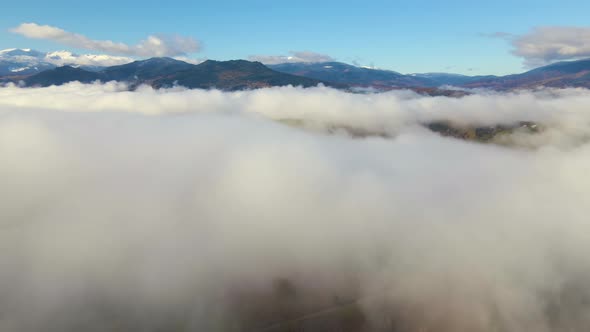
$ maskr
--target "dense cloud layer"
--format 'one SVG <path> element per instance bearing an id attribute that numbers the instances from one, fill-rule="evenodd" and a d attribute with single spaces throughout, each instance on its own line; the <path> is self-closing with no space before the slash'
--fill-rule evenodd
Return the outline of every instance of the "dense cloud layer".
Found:
<path id="1" fill-rule="evenodd" d="M 264 327 L 319 311 L 331 315 L 334 307 L 355 308 L 354 320 L 340 321 L 344 330 L 447 331 L 578 331 L 590 325 L 590 263 L 588 259 L 590 228 L 585 211 L 590 201 L 590 152 L 587 107 L 590 95 L 586 90 L 552 90 L 503 95 L 475 95 L 459 99 L 420 97 L 408 91 L 373 95 L 348 94 L 326 88 L 280 88 L 243 92 L 138 89 L 131 93 L 118 84 L 68 86 L 30 89 L 0 88 L 0 328 L 5 332 L 47 331 L 261 331 Z M 536 149 L 510 148 L 439 137 L 418 124 L 440 120 L 472 125 L 535 121 L 548 129 L 534 137 L 515 135 L 510 139 Z M 344 127 L 389 133 L 389 138 L 354 139 L 335 129 Z M 314 315 L 304 323 L 321 331 Z M 293 122 L 310 130 L 282 125 Z"/>

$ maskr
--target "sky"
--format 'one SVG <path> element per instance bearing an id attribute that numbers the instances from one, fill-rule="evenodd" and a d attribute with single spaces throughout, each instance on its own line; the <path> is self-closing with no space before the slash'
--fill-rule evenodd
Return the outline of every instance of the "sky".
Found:
<path id="1" fill-rule="evenodd" d="M 105 53 L 103 48 L 98 50 L 57 40 L 31 38 L 13 30 L 25 22 L 54 27 L 95 40 L 107 40 L 128 45 L 140 45 L 138 49 L 111 55 L 150 56 L 140 43 L 150 36 L 167 36 L 176 40 L 174 48 L 188 40 L 198 43 L 174 54 L 190 58 L 224 60 L 235 59 L 256 59 L 269 56 L 288 56 L 294 52 L 317 53 L 338 61 L 398 71 L 404 73 L 427 72 L 452 72 L 471 75 L 488 74 L 500 75 L 521 72 L 554 59 L 569 60 L 565 57 L 547 58 L 547 51 L 541 56 L 532 56 L 519 48 L 515 40 L 529 37 L 538 39 L 535 28 L 588 28 L 589 22 L 590 2 L 586 1 L 429 1 L 374 1 L 370 2 L 350 1 L 175 1 L 166 3 L 146 1 L 113 1 L 87 2 L 56 0 L 52 1 L 25 1 L 11 3 L 10 9 L 0 12 L 0 49 L 13 48 L 31 48 L 42 51 L 70 50 L 79 53 Z M 571 34 L 571 30 L 563 30 L 561 36 Z M 584 38 L 584 47 L 589 47 Z"/>

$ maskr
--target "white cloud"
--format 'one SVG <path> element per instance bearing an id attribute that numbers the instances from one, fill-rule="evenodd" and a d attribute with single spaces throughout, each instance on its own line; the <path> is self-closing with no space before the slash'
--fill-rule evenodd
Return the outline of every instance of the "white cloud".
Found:
<path id="1" fill-rule="evenodd" d="M 157 36 L 151 35 L 146 39 L 135 45 L 130 45 L 123 43 L 119 43 L 108 40 L 94 40 L 80 34 L 74 33 L 55 27 L 47 25 L 39 25 L 35 23 L 24 23 L 10 30 L 13 32 L 22 35 L 28 38 L 50 40 L 71 47 L 119 55 L 147 57 L 180 56 L 196 52 L 200 50 L 200 43 L 195 39 L 191 37 L 175 36 Z"/>
<path id="2" fill-rule="evenodd" d="M 271 64 L 290 63 L 288 62 L 297 63 L 301 62 L 306 63 L 312 63 L 331 62 L 335 60 L 330 56 L 313 52 L 307 51 L 290 51 L 289 54 L 291 55 L 255 55 L 249 56 L 249 60 L 254 61 L 258 61 L 264 64 Z"/>
<path id="3" fill-rule="evenodd" d="M 47 88 L 0 87 L 0 321 L 0 331 L 43 331 L 184 330 L 207 331 L 260 330 L 284 317 L 296 317 L 361 298 L 353 317 L 363 318 L 368 330 L 449 331 L 582 331 L 589 325 L 590 281 L 588 203 L 590 199 L 590 178 L 586 169 L 590 161 L 589 90 L 557 90 L 468 96 L 464 98 L 422 97 L 410 92 L 359 95 L 328 89 L 277 88 L 230 93 L 198 90 L 154 90 L 145 86 L 130 93 L 123 84 L 88 85 L 74 84 Z M 441 120 L 479 124 L 508 123 L 517 120 L 535 120 L 549 128 L 538 139 L 539 149 L 506 148 L 442 138 L 416 126 L 419 122 Z M 350 139 L 345 135 L 327 135 L 337 125 L 389 132 L 393 138 Z M 310 133 L 276 123 L 281 119 L 306 122 L 317 131 Z"/>
<path id="4" fill-rule="evenodd" d="M 590 58 L 590 27 L 543 26 L 534 28 L 529 33 L 511 38 L 512 47 L 514 47 L 513 54 L 523 58 L 526 66 L 533 67 L 543 65 L 562 60 L 569 60 L 585 58 Z"/>
<path id="5" fill-rule="evenodd" d="M 128 57 L 114 56 L 103 54 L 99 55 L 95 54 L 84 54 L 80 55 L 67 51 L 56 51 L 54 52 L 48 52 L 42 60 L 49 63 L 59 66 L 67 65 L 88 66 L 98 66 L 102 67 L 120 65 L 132 62 L 135 60 Z"/>
<path id="6" fill-rule="evenodd" d="M 175 56 L 174 59 L 186 62 L 191 64 L 195 64 L 196 65 L 201 63 L 207 60 L 206 58 L 195 58 L 183 56 Z"/>

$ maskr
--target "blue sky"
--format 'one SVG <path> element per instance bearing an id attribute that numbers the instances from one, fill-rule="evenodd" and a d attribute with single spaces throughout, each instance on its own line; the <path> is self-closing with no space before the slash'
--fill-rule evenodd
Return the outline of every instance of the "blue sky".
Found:
<path id="1" fill-rule="evenodd" d="M 575 26 L 582 27 L 590 25 L 590 1 L 391 1 L 251 1 L 174 1 L 162 2 L 107 0 L 92 2 L 54 0 L 50 1 L 16 1 L 0 13 L 0 48 L 31 48 L 47 51 L 67 49 L 83 53 L 97 53 L 65 46 L 48 40 L 29 39 L 8 30 L 26 22 L 53 26 L 94 39 L 135 44 L 152 34 L 175 34 L 194 37 L 202 43 L 203 50 L 190 56 L 222 60 L 244 58 L 253 55 L 284 55 L 291 51 L 310 51 L 328 55 L 339 61 L 369 65 L 404 72 L 454 72 L 468 74 L 505 74 L 523 71 L 523 59 L 511 54 L 512 45 L 505 39 L 482 36 L 500 31 L 518 35 L 525 34 L 537 26 Z"/>

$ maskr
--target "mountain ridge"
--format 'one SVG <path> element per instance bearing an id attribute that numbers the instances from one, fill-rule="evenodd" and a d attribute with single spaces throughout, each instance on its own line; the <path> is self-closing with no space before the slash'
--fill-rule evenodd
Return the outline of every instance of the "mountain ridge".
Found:
<path id="1" fill-rule="evenodd" d="M 127 82 L 132 89 L 143 84 L 151 85 L 155 88 L 164 88 L 176 86 L 183 86 L 187 88 L 197 88 L 206 89 L 215 88 L 223 90 L 238 90 L 287 85 L 309 87 L 324 84 L 328 86 L 341 87 L 337 84 L 303 77 L 276 72 L 260 63 L 243 60 L 217 61 L 209 60 L 197 65 L 191 64 L 170 58 L 151 58 L 117 66 L 111 66 L 96 72 L 70 66 L 64 66 L 51 69 L 14 81 L 22 81 L 25 86 L 42 86 L 59 85 L 75 81 L 86 83 L 97 81 L 105 82 L 112 81 Z"/>
<path id="2" fill-rule="evenodd" d="M 126 81 L 132 86 L 147 84 L 156 87 L 168 87 L 180 85 L 190 88 L 218 88 L 228 90 L 250 89 L 274 86 L 295 85 L 307 87 L 319 84 L 362 92 L 364 88 L 376 91 L 387 91 L 397 89 L 410 89 L 436 95 L 447 86 L 463 89 L 489 89 L 503 91 L 544 87 L 564 88 L 569 87 L 579 87 L 590 88 L 590 59 L 558 62 L 521 73 L 502 76 L 472 76 L 449 73 L 423 73 L 403 74 L 396 71 L 355 66 L 340 62 L 292 62 L 270 65 L 244 60 L 217 61 L 207 60 L 197 65 L 172 58 L 160 57 L 132 61 L 111 66 L 83 66 L 69 63 L 73 61 L 119 61 L 126 58 L 101 55 L 87 55 L 79 56 L 67 51 L 41 52 L 30 49 L 8 49 L 0 51 L 0 82 L 23 82 L 27 85 L 57 85 L 77 80 L 85 83 L 92 79 L 102 81 Z M 65 64 L 70 69 L 61 69 L 61 64 Z M 79 68 L 76 72 L 70 68 Z M 445 92 L 441 95 L 450 95 Z"/>
<path id="3" fill-rule="evenodd" d="M 83 68 L 96 71 L 105 67 L 130 62 L 134 60 L 124 57 L 104 55 L 86 54 L 79 55 L 68 51 L 64 51 L 42 52 L 30 49 L 23 49 L 13 48 L 11 49 L 0 50 L 0 76 L 21 76 L 32 75 L 47 70 L 66 65 Z"/>
<path id="4" fill-rule="evenodd" d="M 335 76 L 337 82 L 357 86 L 374 87 L 386 89 L 391 88 L 440 88 L 448 85 L 463 88 L 487 88 L 497 90 L 504 90 L 534 88 L 543 86 L 560 88 L 569 87 L 583 87 L 590 88 L 590 58 L 581 60 L 564 61 L 537 68 L 521 73 L 502 76 L 488 75 L 471 76 L 451 73 L 417 73 L 404 75 L 397 72 L 379 69 L 355 67 L 347 64 L 334 62 L 314 63 L 292 63 L 269 65 L 269 67 L 282 72 L 330 81 Z M 362 71 L 363 75 L 352 76 L 349 72 L 351 67 L 358 72 Z"/>

